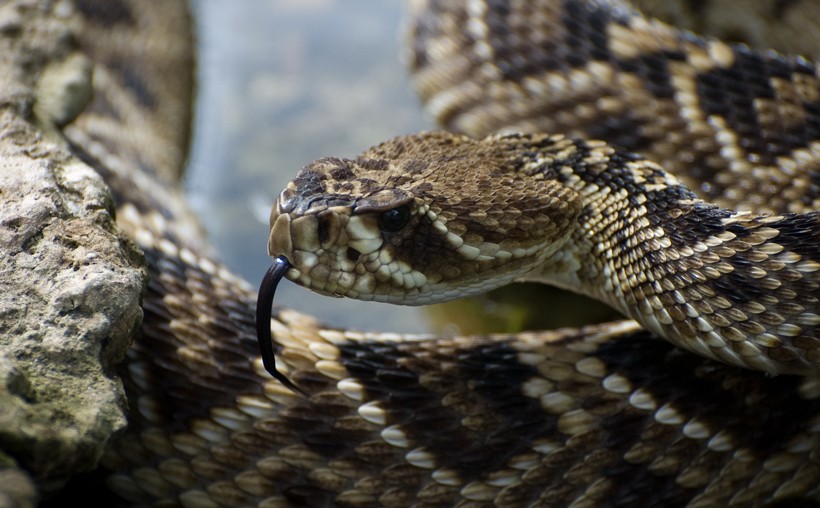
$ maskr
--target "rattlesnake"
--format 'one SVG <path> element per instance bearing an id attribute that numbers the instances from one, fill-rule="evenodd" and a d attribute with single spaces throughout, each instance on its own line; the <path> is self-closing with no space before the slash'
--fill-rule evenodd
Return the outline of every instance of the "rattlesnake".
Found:
<path id="1" fill-rule="evenodd" d="M 730 366 L 681 351 L 629 321 L 569 330 L 494 336 L 438 338 L 359 333 L 320 326 L 312 318 L 277 307 L 271 325 L 281 371 L 309 395 L 305 399 L 270 377 L 259 358 L 253 319 L 255 290 L 209 258 L 211 253 L 183 223 L 173 201 L 146 176 L 128 177 L 115 144 L 99 140 L 105 135 L 82 120 L 65 131 L 76 152 L 103 172 L 120 202 L 119 221 L 143 248 L 153 278 L 144 299 L 145 323 L 122 371 L 131 406 L 130 431 L 111 446 L 103 464 L 112 471 L 110 488 L 136 504 L 203 506 L 409 506 L 541 506 L 648 505 L 736 506 L 820 499 L 817 428 L 820 421 L 820 390 L 815 377 L 774 376 Z M 568 135 L 627 133 L 611 141 L 629 150 L 646 148 L 629 144 L 640 140 L 663 167 L 675 172 L 686 161 L 705 171 L 678 176 L 713 202 L 735 209 L 748 198 L 754 208 L 779 212 L 815 209 L 817 191 L 809 141 L 787 136 L 779 146 L 795 153 L 791 177 L 771 188 L 728 185 L 750 172 L 770 178 L 773 158 L 759 159 L 760 167 L 726 162 L 748 147 L 758 157 L 759 134 L 780 132 L 767 127 L 778 107 L 760 103 L 755 132 L 719 120 L 711 143 L 666 134 L 651 119 L 665 123 L 674 89 L 652 89 L 662 113 L 636 117 L 637 103 L 600 102 L 602 91 L 588 87 L 599 69 L 606 89 L 637 100 L 647 95 L 626 69 L 606 73 L 607 66 L 631 52 L 638 60 L 652 48 L 622 42 L 631 27 L 646 27 L 660 43 L 677 41 L 663 25 L 644 22 L 625 6 L 568 1 L 557 6 L 561 25 L 590 39 L 589 53 L 563 53 L 570 63 L 555 64 L 556 70 L 578 67 L 564 78 L 544 77 L 575 95 L 541 107 L 556 110 L 558 122 L 574 112 L 589 123 Z M 456 10 L 418 19 L 414 63 L 420 93 L 449 128 L 558 130 L 558 124 L 536 125 L 530 116 L 538 80 L 522 80 L 530 89 L 473 80 L 452 82 L 450 70 L 469 72 L 472 78 L 523 78 L 528 64 L 508 51 L 531 43 L 499 21 L 539 24 L 544 15 L 484 17 L 502 7 L 493 2 L 469 2 L 472 19 Z M 814 111 L 807 93 L 817 89 L 813 65 L 800 59 L 790 69 L 802 76 L 786 105 Z M 659 61 L 649 58 L 642 69 L 669 86 L 681 83 L 655 68 Z M 714 127 L 690 106 L 678 123 Z M 615 120 L 597 124 L 589 100 L 601 105 Z M 714 63 L 728 63 L 727 49 L 713 42 Z M 455 28 L 462 38 L 440 39 L 439 28 Z M 726 160 L 713 154 L 725 139 Z M 798 354 L 802 372 L 813 362 Z M 602 31 L 586 31 L 582 20 Z M 475 42 L 474 54 L 460 46 Z"/>
<path id="2" fill-rule="evenodd" d="M 820 214 L 756 215 L 710 206 L 656 164 L 604 144 L 556 135 L 500 135 L 476 141 L 447 133 L 432 133 L 394 138 L 352 160 L 325 158 L 306 166 L 281 194 L 271 214 L 270 253 L 288 260 L 288 278 L 325 294 L 414 305 L 444 301 L 487 291 L 515 280 L 542 281 L 585 293 L 606 302 L 679 347 L 728 363 L 775 373 L 814 374 L 820 361 L 816 348 L 820 306 L 820 267 L 815 241 L 820 239 Z"/>

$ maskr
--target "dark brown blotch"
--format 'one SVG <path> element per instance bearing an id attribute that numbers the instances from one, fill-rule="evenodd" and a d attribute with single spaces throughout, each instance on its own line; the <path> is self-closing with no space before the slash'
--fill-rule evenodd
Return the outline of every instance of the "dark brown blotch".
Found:
<path id="1" fill-rule="evenodd" d="M 512 456 L 529 451 L 533 440 L 557 435 L 557 417 L 545 414 L 537 400 L 523 395 L 522 384 L 537 374 L 533 367 L 518 362 L 516 351 L 503 342 L 489 341 L 453 350 L 458 368 L 442 371 L 438 360 L 421 358 L 397 344 L 360 342 L 339 345 L 342 362 L 350 374 L 366 387 L 367 399 L 379 400 L 388 413 L 388 425 L 399 424 L 413 446 L 422 446 L 435 457 L 437 466 L 454 470 L 464 482 L 486 478 L 487 473 L 502 468 Z M 466 409 L 474 420 L 480 415 L 486 415 L 488 425 L 475 424 L 471 429 L 460 423 L 467 416 Z M 443 405 L 440 399 L 447 394 L 451 397 L 466 397 L 463 405 Z M 419 382 L 422 375 L 427 379 L 423 385 Z"/>
<path id="2" fill-rule="evenodd" d="M 74 4 L 83 16 L 95 23 L 105 26 L 116 24 L 120 24 L 131 25 L 135 24 L 135 18 L 127 2 L 119 0 L 75 0 Z"/>
<path id="3" fill-rule="evenodd" d="M 344 164 L 336 167 L 330 171 L 330 177 L 335 180 L 340 181 L 346 181 L 355 177 L 355 174 L 350 166 L 351 165 Z"/>

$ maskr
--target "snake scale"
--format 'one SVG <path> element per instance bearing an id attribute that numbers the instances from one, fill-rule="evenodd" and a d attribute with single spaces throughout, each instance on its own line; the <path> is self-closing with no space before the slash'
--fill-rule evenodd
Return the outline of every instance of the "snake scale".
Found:
<path id="1" fill-rule="evenodd" d="M 646 19 L 619 2 L 588 1 L 524 2 L 430 0 L 415 6 L 410 59 L 416 85 L 430 110 L 446 128 L 479 138 L 497 129 L 565 134 L 495 136 L 486 142 L 516 152 L 516 170 L 541 175 L 537 189 L 555 191 L 549 181 L 580 182 L 585 174 L 603 178 L 602 168 L 615 171 L 607 184 L 596 185 L 600 203 L 630 195 L 631 205 L 679 219 L 677 235 L 650 221 L 643 243 L 679 249 L 664 259 L 641 250 L 639 258 L 672 263 L 686 257 L 684 249 L 719 257 L 701 285 L 712 291 L 744 334 L 757 333 L 757 342 L 723 348 L 680 345 L 730 362 L 807 375 L 773 375 L 685 352 L 630 321 L 553 331 L 491 336 L 421 337 L 360 333 L 320 325 L 307 316 L 276 306 L 271 322 L 277 365 L 308 397 L 290 391 L 266 372 L 255 340 L 255 289 L 220 265 L 190 225 L 168 174 L 139 172 L 173 165 L 176 154 L 150 161 L 140 150 L 129 151 L 92 116 L 111 117 L 126 100 L 112 93 L 112 82 L 95 80 L 97 99 L 86 116 L 64 130 L 76 153 L 103 173 L 118 202 L 118 221 L 145 253 L 152 279 L 144 298 L 144 326 L 121 371 L 131 408 L 129 430 L 110 447 L 103 464 L 112 472 L 107 485 L 133 505 L 205 507 L 228 506 L 803 506 L 820 501 L 820 385 L 813 373 L 817 363 L 817 220 L 820 95 L 816 67 L 811 62 L 705 40 Z M 388 143 L 366 153 L 359 163 L 374 172 L 407 155 L 405 173 L 425 174 L 424 163 L 477 159 L 446 151 L 481 143 L 454 135 L 431 134 Z M 291 187 L 306 195 L 331 181 L 340 197 L 381 183 L 352 179 L 351 168 L 336 158 L 311 165 Z M 93 2 L 77 2 L 84 14 L 100 26 L 140 25 L 137 1 L 96 10 Z M 532 251 L 487 232 L 461 250 L 474 258 L 505 250 L 518 260 Z M 394 234 L 420 213 L 410 207 L 381 219 L 356 219 L 350 233 L 373 231 L 373 221 Z M 155 92 L 131 76 L 137 111 L 152 108 Z M 671 199 L 705 211 L 706 224 L 664 203 Z M 562 230 L 570 220 L 538 220 L 521 230 Z M 472 210 L 432 210 L 456 227 Z M 635 298 L 647 300 L 667 287 L 660 275 Z M 474 216 L 514 230 L 520 222 L 487 213 Z M 346 257 L 352 263 L 370 248 L 366 234 Z M 507 190 L 536 203 L 539 198 L 510 180 Z M 396 210 L 395 201 L 373 199 L 370 212 Z M 616 222 L 641 219 L 615 207 L 609 216 Z M 761 277 L 751 261 L 771 255 Z M 748 210 L 781 214 L 771 220 L 742 213 Z M 564 136 L 606 140 L 618 149 Z M 784 18 L 794 2 L 774 2 Z M 740 314 L 764 316 L 744 326 Z M 726 273 L 735 273 L 737 285 L 723 285 Z M 504 152 L 493 148 L 475 166 Z M 572 218 L 585 214 L 580 208 L 564 207 Z M 780 286 L 766 277 L 780 269 Z M 435 159 L 418 149 L 433 144 Z"/>

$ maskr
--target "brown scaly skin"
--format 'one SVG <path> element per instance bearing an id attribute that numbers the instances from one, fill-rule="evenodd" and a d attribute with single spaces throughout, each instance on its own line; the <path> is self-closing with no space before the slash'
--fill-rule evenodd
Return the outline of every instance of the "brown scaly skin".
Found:
<path id="1" fill-rule="evenodd" d="M 702 506 L 803 505 L 820 500 L 817 430 L 820 426 L 820 391 L 815 379 L 792 376 L 771 377 L 685 353 L 626 322 L 579 329 L 495 337 L 422 338 L 370 336 L 320 326 L 307 316 L 277 308 L 272 324 L 281 370 L 312 395 L 305 401 L 275 382 L 262 368 L 254 337 L 253 310 L 256 291 L 210 259 L 210 251 L 184 219 L 187 211 L 163 178 L 139 176 L 151 168 L 139 152 L 105 136 L 105 132 L 134 132 L 140 127 L 110 105 L 146 111 L 144 102 L 101 101 L 68 131 L 78 153 L 104 173 L 120 200 L 119 222 L 145 249 L 152 280 L 145 299 L 145 325 L 122 371 L 132 411 L 129 432 L 112 445 L 104 463 L 115 472 L 109 486 L 136 505 L 176 506 L 312 506 L 570 506 Z M 154 94 L 152 87 L 123 80 L 96 91 L 98 100 L 119 92 Z M 158 4 L 107 2 L 113 13 L 156 9 Z M 131 79 L 174 79 L 173 73 L 130 73 Z M 98 27 L 133 28 L 138 17 L 127 15 L 121 23 L 98 23 Z M 778 206 L 794 196 L 775 192 Z M 121 136 L 118 141 L 136 143 L 136 136 Z M 106 129 L 94 129 L 95 121 L 105 121 Z M 104 31 L 90 40 L 105 41 Z M 156 145 L 135 143 L 145 151 Z"/>
<path id="2" fill-rule="evenodd" d="M 411 65 L 414 83 L 427 108 L 444 128 L 480 138 L 497 130 L 556 133 L 603 141 L 622 149 L 640 153 L 681 179 L 703 199 L 729 209 L 777 213 L 815 210 L 820 204 L 820 187 L 817 182 L 819 82 L 815 65 L 804 58 L 757 52 L 711 40 L 700 39 L 639 15 L 623 2 L 587 1 L 583 2 L 535 0 L 507 8 L 486 1 L 468 9 L 465 2 L 418 1 L 412 25 Z M 811 12 L 817 4 L 806 2 L 807 20 L 818 20 Z"/>

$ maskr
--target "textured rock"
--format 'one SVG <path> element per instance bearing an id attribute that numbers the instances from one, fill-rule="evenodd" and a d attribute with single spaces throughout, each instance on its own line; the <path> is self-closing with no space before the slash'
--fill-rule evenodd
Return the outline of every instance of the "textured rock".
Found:
<path id="1" fill-rule="evenodd" d="M 51 125 L 65 123 L 81 111 L 88 100 L 90 74 L 82 57 L 71 50 L 71 15 L 55 3 L 16 0 L 0 5 L 0 507 L 33 505 L 37 500 L 30 478 L 42 494 L 58 489 L 71 474 L 93 468 L 110 437 L 125 426 L 125 402 L 121 386 L 113 373 L 114 365 L 121 360 L 141 321 L 140 296 L 147 278 L 140 253 L 114 226 L 112 201 L 106 185 L 94 170 L 72 157 Z"/>

